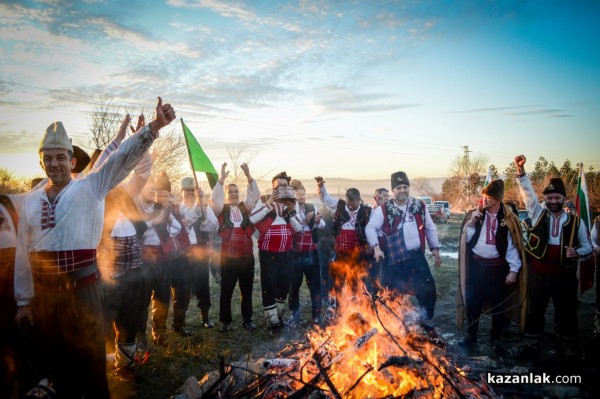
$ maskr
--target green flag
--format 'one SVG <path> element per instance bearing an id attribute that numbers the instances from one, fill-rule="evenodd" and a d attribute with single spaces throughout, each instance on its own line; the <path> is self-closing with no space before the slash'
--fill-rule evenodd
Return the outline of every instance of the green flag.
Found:
<path id="1" fill-rule="evenodd" d="M 213 189 L 218 179 L 218 174 L 208 157 L 196 139 L 182 119 L 181 121 L 188 152 L 191 167 L 193 171 L 205 172 L 211 189 Z"/>

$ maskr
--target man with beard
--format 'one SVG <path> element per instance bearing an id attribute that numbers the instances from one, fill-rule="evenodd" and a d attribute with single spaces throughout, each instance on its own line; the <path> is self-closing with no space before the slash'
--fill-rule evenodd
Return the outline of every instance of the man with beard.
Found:
<path id="1" fill-rule="evenodd" d="M 513 304 L 516 303 L 517 322 L 521 321 L 519 312 L 522 298 L 519 291 L 513 292 L 511 296 L 507 295 L 509 286 L 514 286 L 521 267 L 522 235 L 518 218 L 508 205 L 502 203 L 504 195 L 504 182 L 497 178 L 482 189 L 482 206 L 468 212 L 463 222 L 460 239 L 459 281 L 457 315 L 457 326 L 461 328 L 466 313 L 468 324 L 468 333 L 463 341 L 463 345 L 476 344 L 479 321 L 483 308 L 490 309 L 492 315 L 491 342 L 495 351 L 499 353 L 504 352 L 500 342 L 502 329 L 505 323 L 505 309 L 511 308 L 511 304 L 506 298 L 514 298 Z M 462 306 L 464 297 L 466 308 Z M 523 272 L 520 279 L 524 281 Z"/>
<path id="2" fill-rule="evenodd" d="M 367 242 L 365 229 L 370 217 L 372 209 L 362 203 L 359 190 L 355 188 L 350 188 L 346 190 L 345 200 L 332 197 L 327 191 L 323 177 L 317 175 L 316 179 L 319 196 L 325 207 L 333 212 L 333 220 L 332 231 L 335 238 L 335 254 L 330 266 L 331 290 L 327 305 L 327 319 L 333 319 L 337 311 L 338 303 L 338 296 L 346 283 L 352 292 L 358 291 L 360 280 L 372 281 L 376 270 L 371 267 L 371 256 L 372 252 Z"/>
<path id="3" fill-rule="evenodd" d="M 39 148 L 41 164 L 50 181 L 45 188 L 28 194 L 23 201 L 19 221 L 15 268 L 15 297 L 18 307 L 16 318 L 19 323 L 24 319 L 37 323 L 41 333 L 40 345 L 35 349 L 43 354 L 44 366 L 61 398 L 109 398 L 109 393 L 106 372 L 106 361 L 103 328 L 100 277 L 96 263 L 96 249 L 100 240 L 104 214 L 104 199 L 110 190 L 120 183 L 136 165 L 158 135 L 160 129 L 175 119 L 175 113 L 169 104 L 163 105 L 159 96 L 155 120 L 124 142 L 98 171 L 78 180 L 71 179 L 71 172 L 75 165 L 72 146 L 61 122 L 56 122 L 48 127 Z"/>
<path id="4" fill-rule="evenodd" d="M 256 182 L 251 176 L 248 165 L 244 163 L 240 166 L 248 181 L 247 195 L 245 201 L 240 201 L 239 189 L 236 184 L 223 185 L 229 173 L 226 169 L 228 163 L 223 163 L 219 180 L 213 189 L 211 200 L 211 205 L 214 213 L 218 218 L 219 227 L 218 231 L 222 239 L 220 267 L 221 269 L 219 319 L 221 332 L 228 332 L 232 321 L 231 306 L 231 301 L 235 286 L 239 282 L 241 301 L 242 327 L 250 331 L 255 330 L 256 326 L 253 322 L 252 297 L 254 277 L 255 258 L 253 252 L 253 245 L 252 236 L 255 230 L 253 225 L 250 221 L 250 211 L 260 196 L 260 192 Z"/>
<path id="5" fill-rule="evenodd" d="M 293 234 L 303 229 L 301 223 L 295 214 L 295 198 L 291 196 L 287 189 L 291 179 L 285 172 L 281 172 L 272 178 L 273 194 L 260 199 L 255 206 L 250 216 L 250 220 L 259 231 L 258 243 L 263 307 L 269 333 L 273 337 L 278 335 L 284 324 L 283 320 L 284 308 L 290 285 L 291 259 Z"/>
<path id="6" fill-rule="evenodd" d="M 304 276 L 310 293 L 312 309 L 312 321 L 316 324 L 320 323 L 322 301 L 320 267 L 317 246 L 319 230 L 325 229 L 325 223 L 315 208 L 314 204 L 306 203 L 306 192 L 302 183 L 298 180 L 291 180 L 290 185 L 295 189 L 296 203 L 296 213 L 302 224 L 302 230 L 294 235 L 291 283 L 288 303 L 291 314 L 291 322 L 297 325 L 300 321 L 300 289 Z"/>
<path id="7" fill-rule="evenodd" d="M 563 340 L 563 354 L 572 356 L 577 351 L 575 339 L 578 335 L 577 304 L 577 269 L 578 259 L 591 253 L 592 246 L 589 240 L 586 227 L 579 217 L 568 214 L 564 210 L 566 191 L 563 181 L 559 178 L 551 178 L 549 183 L 542 192 L 544 199 L 543 203 L 538 203 L 538 198 L 524 169 L 527 158 L 523 155 L 517 155 L 514 160 L 517 170 L 517 180 L 522 198 L 531 219 L 531 226 L 525 247 L 527 260 L 529 267 L 529 291 L 530 309 L 525 328 L 526 343 L 522 355 L 526 357 L 538 356 L 540 350 L 539 341 L 544 330 L 545 313 L 549 300 L 553 301 L 555 313 L 555 329 L 557 336 Z"/>
<path id="8" fill-rule="evenodd" d="M 435 266 L 439 268 L 441 264 L 437 231 L 425 204 L 422 200 L 410 196 L 410 182 L 405 172 L 400 171 L 391 175 L 391 186 L 393 193 L 393 198 L 374 211 L 366 228 L 366 234 L 369 243 L 374 250 L 374 256 L 376 261 L 386 260 L 383 276 L 383 285 L 400 294 L 410 294 L 415 296 L 424 311 L 424 319 L 429 320 L 433 317 L 436 300 L 436 286 L 425 255 L 426 240 L 435 259 Z M 378 237 L 378 231 L 383 231 L 384 248 L 380 248 Z M 432 326 L 422 322 L 423 327 L 428 331 L 432 331 Z"/>
<path id="9" fill-rule="evenodd" d="M 209 310 L 211 306 L 209 276 L 209 253 L 208 246 L 210 239 L 210 233 L 216 232 L 218 228 L 218 221 L 211 208 L 206 206 L 203 202 L 204 192 L 196 185 L 194 177 L 184 177 L 180 183 L 182 202 L 179 206 L 179 210 L 188 232 L 190 246 L 186 248 L 180 262 L 185 263 L 182 267 L 184 275 L 180 276 L 185 280 L 184 290 L 181 297 L 183 301 L 180 308 L 187 309 L 190 301 L 192 288 L 197 298 L 201 314 L 201 324 L 203 328 L 210 328 L 214 326 L 209 317 Z"/>

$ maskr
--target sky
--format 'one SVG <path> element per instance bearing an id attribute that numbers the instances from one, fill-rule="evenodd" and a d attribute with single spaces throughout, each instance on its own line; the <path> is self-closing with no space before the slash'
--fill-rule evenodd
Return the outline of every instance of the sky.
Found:
<path id="1" fill-rule="evenodd" d="M 531 169 L 540 155 L 560 166 L 566 160 L 600 170 L 600 1 L 403 1 L 309 1 L 230 1 L 208 0 L 128 1 L 91 0 L 79 1 L 44 0 L 40 1 L 3 1 L 0 5 L 0 164 L 18 176 L 41 175 L 36 149 L 47 126 L 60 119 L 75 143 L 89 139 L 91 110 L 101 98 L 108 98 L 125 110 L 153 109 L 158 95 L 175 107 L 218 170 L 232 146 L 257 154 L 249 165 L 255 177 L 285 170 L 294 178 L 311 178 L 318 175 L 356 179 L 382 179 L 401 169 L 411 177 L 448 177 L 451 163 L 468 148 L 470 156 L 485 157 L 502 172 L 517 154 L 526 154 Z M 172 124 L 181 133 L 179 119 Z"/>

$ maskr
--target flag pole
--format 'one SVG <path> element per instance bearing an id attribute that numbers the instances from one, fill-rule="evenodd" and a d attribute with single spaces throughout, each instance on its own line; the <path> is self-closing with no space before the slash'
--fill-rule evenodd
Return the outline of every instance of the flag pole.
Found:
<path id="1" fill-rule="evenodd" d="M 196 187 L 197 188 L 199 188 L 198 180 L 197 179 L 196 172 L 194 168 L 190 150 L 189 145 L 188 139 L 186 133 L 186 127 L 184 123 L 183 118 L 181 118 L 182 130 L 184 134 L 184 138 L 186 143 L 186 147 L 190 164 L 190 167 L 192 171 Z"/>
<path id="2" fill-rule="evenodd" d="M 572 247 L 573 245 L 575 231 L 578 226 L 576 226 L 573 222 L 573 225 L 571 231 L 569 243 L 569 247 Z M 579 163 L 578 180 L 577 190 L 579 190 L 579 189 L 581 182 L 580 176 L 583 165 L 582 163 Z M 579 200 L 579 198 L 578 191 L 576 195 L 576 200 L 580 201 Z M 573 215 L 568 215 L 571 216 Z M 581 219 L 580 222 L 581 224 Z"/>

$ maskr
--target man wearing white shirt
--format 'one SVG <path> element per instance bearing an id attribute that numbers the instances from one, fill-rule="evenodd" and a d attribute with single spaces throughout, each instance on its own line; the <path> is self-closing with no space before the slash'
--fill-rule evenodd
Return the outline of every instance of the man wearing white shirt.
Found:
<path id="1" fill-rule="evenodd" d="M 239 189 L 236 184 L 225 185 L 225 181 L 229 173 L 226 169 L 228 163 L 222 163 L 220 178 L 213 189 L 211 200 L 211 207 L 218 219 L 219 227 L 218 231 L 221 238 L 221 247 L 220 270 L 221 275 L 220 288 L 220 308 L 219 319 L 221 332 L 228 332 L 232 321 L 231 306 L 231 301 L 235 286 L 239 282 L 241 302 L 242 327 L 248 330 L 255 330 L 256 327 L 252 320 L 253 312 L 252 299 L 255 265 L 252 236 L 255 230 L 254 226 L 250 221 L 250 211 L 260 196 L 260 192 L 256 182 L 251 176 L 248 165 L 244 163 L 240 166 L 246 177 L 248 184 L 246 199 L 241 202 Z"/>
<path id="2" fill-rule="evenodd" d="M 208 247 L 210 239 L 210 233 L 216 232 L 218 228 L 218 221 L 211 208 L 206 206 L 203 202 L 204 193 L 196 184 L 193 177 L 183 177 L 180 183 L 182 202 L 179 206 L 179 212 L 187 229 L 190 242 L 190 246 L 185 249 L 184 255 L 180 261 L 184 263 L 182 281 L 183 285 L 182 308 L 187 309 L 191 295 L 191 290 L 193 290 L 198 300 L 198 306 L 201 312 L 201 324 L 203 328 L 210 328 L 214 326 L 209 317 L 209 310 L 211 306 L 209 276 L 210 276 Z M 189 288 L 184 285 L 189 284 Z"/>
<path id="3" fill-rule="evenodd" d="M 468 333 L 462 343 L 466 345 L 476 343 L 479 321 L 483 308 L 491 309 L 492 323 L 490 334 L 492 346 L 497 353 L 504 352 L 500 342 L 502 329 L 505 322 L 505 309 L 509 307 L 507 303 L 507 287 L 516 283 L 518 274 L 521 269 L 522 236 L 518 218 L 507 205 L 502 203 L 504 195 L 504 182 L 499 179 L 491 181 L 482 191 L 482 207 L 471 211 L 466 215 L 461 234 L 461 248 L 465 248 L 465 272 L 466 287 L 459 287 L 466 303 L 466 312 L 468 324 Z M 463 312 L 463 307 L 459 306 L 456 312 Z"/>
<path id="4" fill-rule="evenodd" d="M 124 143 L 110 158 L 100 170 L 79 180 L 71 179 L 71 171 L 75 165 L 72 153 L 72 146 L 61 123 L 57 122 L 49 126 L 40 146 L 41 164 L 49 179 L 48 186 L 25 196 L 20 214 L 15 268 L 15 297 L 18 308 L 16 317 L 19 322 L 25 318 L 38 323 L 43 336 L 39 351 L 44 352 L 45 366 L 62 398 L 109 398 L 102 319 L 101 289 L 96 261 L 96 249 L 100 240 L 104 214 L 104 199 L 108 192 L 126 177 L 159 134 L 159 130 L 175 119 L 174 110 L 160 99 L 156 109 L 156 119 Z"/>
<path id="5" fill-rule="evenodd" d="M 302 224 L 302 230 L 294 235 L 291 281 L 288 303 L 291 314 L 291 321 L 297 325 L 300 321 L 300 289 L 304 276 L 310 293 L 312 322 L 318 325 L 321 321 L 321 310 L 322 304 L 320 266 L 317 245 L 319 231 L 325 229 L 325 222 L 316 210 L 314 205 L 306 202 L 306 192 L 302 183 L 298 180 L 291 180 L 290 185 L 295 189 L 296 199 L 296 214 Z"/>
<path id="6" fill-rule="evenodd" d="M 294 232 L 300 231 L 302 227 L 300 221 L 295 215 L 295 198 L 286 198 L 281 201 L 275 201 L 275 195 L 270 195 L 260 199 L 254 207 L 250 216 L 250 220 L 260 232 L 258 241 L 263 309 L 269 333 L 273 337 L 279 334 L 284 325 L 283 317 L 286 299 L 289 292 L 290 282 L 292 246 Z M 291 179 L 285 172 L 281 172 L 272 178 L 273 193 L 280 188 L 287 188 Z"/>
<path id="7" fill-rule="evenodd" d="M 436 285 L 425 256 L 426 241 L 435 259 L 435 266 L 439 267 L 441 263 L 439 252 L 439 243 L 435 226 L 423 201 L 410 196 L 410 182 L 405 172 L 400 171 L 391 175 L 391 186 L 393 193 L 392 199 L 375 209 L 366 228 L 366 234 L 368 242 L 374 250 L 374 255 L 376 262 L 385 259 L 383 278 L 383 285 L 400 294 L 410 294 L 415 296 L 424 312 L 423 319 L 428 320 L 433 317 L 436 300 Z M 386 247 L 380 248 L 378 235 L 381 230 Z"/>
<path id="8" fill-rule="evenodd" d="M 544 329 L 546 308 L 550 299 L 552 299 L 555 312 L 555 329 L 557 336 L 563 339 L 564 353 L 570 355 L 577 351 L 575 339 L 578 335 L 577 304 L 577 262 L 579 258 L 590 254 L 593 249 L 588 237 L 587 229 L 578 216 L 567 214 L 564 210 L 566 191 L 563 181 L 559 178 L 551 178 L 549 183 L 542 192 L 544 199 L 543 203 L 538 203 L 538 198 L 524 169 L 526 158 L 521 154 L 514 158 L 517 169 L 517 180 L 522 198 L 531 219 L 531 227 L 528 232 L 528 237 L 525 247 L 529 269 L 529 291 L 530 309 L 525 328 L 526 345 L 522 356 L 537 356 L 540 350 L 539 342 Z"/>

